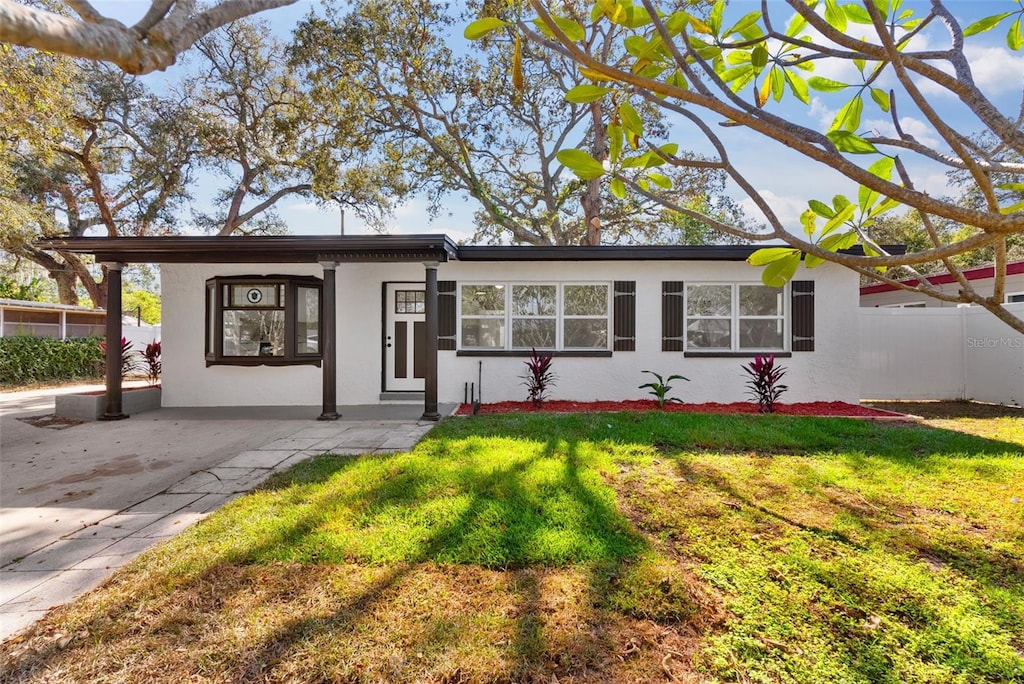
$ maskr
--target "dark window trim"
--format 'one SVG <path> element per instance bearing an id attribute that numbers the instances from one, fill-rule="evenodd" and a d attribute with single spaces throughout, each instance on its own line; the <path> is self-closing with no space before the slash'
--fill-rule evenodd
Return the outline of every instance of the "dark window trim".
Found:
<path id="1" fill-rule="evenodd" d="M 204 327 L 204 342 L 206 367 L 217 366 L 288 366 L 305 365 L 322 366 L 322 348 L 324 336 L 323 319 L 323 280 L 317 277 L 274 274 L 254 275 L 220 276 L 206 280 L 204 309 L 206 313 Z M 223 313 L 225 309 L 241 311 L 240 307 L 225 307 L 223 286 L 241 283 L 285 285 L 283 308 L 285 315 L 285 355 L 276 357 L 223 356 Z M 317 288 L 320 310 L 318 316 L 318 353 L 296 353 L 296 335 L 298 292 L 299 286 Z M 209 325 L 214 325 L 213 349 L 209 349 Z M 209 290 L 212 286 L 214 293 L 214 311 L 210 311 Z M 280 306 L 273 310 L 283 310 Z"/>
<path id="2" fill-rule="evenodd" d="M 792 353 L 788 351 L 763 351 L 751 350 L 749 351 L 687 351 L 683 353 L 684 358 L 754 358 L 758 356 L 764 356 L 773 355 L 777 358 L 792 358 Z"/>
<path id="3" fill-rule="evenodd" d="M 467 349 L 456 351 L 456 357 L 510 357 L 527 358 L 532 356 L 532 350 L 497 350 Z M 608 358 L 613 356 L 613 352 L 609 350 L 536 350 L 540 353 L 556 357 L 593 357 Z"/>

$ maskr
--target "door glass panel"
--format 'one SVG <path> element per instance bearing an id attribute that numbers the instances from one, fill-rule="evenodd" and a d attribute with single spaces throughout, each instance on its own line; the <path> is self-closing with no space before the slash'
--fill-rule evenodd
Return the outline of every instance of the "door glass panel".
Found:
<path id="1" fill-rule="evenodd" d="M 394 311 L 398 314 L 416 314 L 425 313 L 425 291 L 421 290 L 397 290 L 395 293 L 395 306 Z"/>

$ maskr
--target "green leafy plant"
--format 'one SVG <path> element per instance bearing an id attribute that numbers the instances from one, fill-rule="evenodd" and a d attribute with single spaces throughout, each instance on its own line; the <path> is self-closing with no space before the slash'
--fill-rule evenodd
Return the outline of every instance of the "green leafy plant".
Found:
<path id="1" fill-rule="evenodd" d="M 788 390 L 788 386 L 779 383 L 787 369 L 775 365 L 774 354 L 766 356 L 760 354 L 751 362 L 743 366 L 743 370 L 752 377 L 746 384 L 749 393 L 758 403 L 759 408 L 762 413 L 774 413 L 775 405 L 781 394 Z"/>
<path id="2" fill-rule="evenodd" d="M 831 262 L 856 270 L 862 276 L 896 287 L 909 277 L 917 281 L 915 292 L 941 300 L 981 306 L 1021 333 L 1024 320 L 1001 300 L 974 289 L 963 274 L 964 265 L 992 261 L 1000 279 L 1015 258 L 1005 254 L 1024 232 L 1024 173 L 1019 162 L 1024 145 L 1014 99 L 989 99 L 970 56 L 972 38 L 992 30 L 1004 35 L 1008 50 L 1024 51 L 1024 0 L 1004 0 L 1001 11 L 988 14 L 994 3 L 970 3 L 984 16 L 962 25 L 953 1 L 909 3 L 900 0 L 789 0 L 785 2 L 740 3 L 717 0 L 687 3 L 665 0 L 589 0 L 581 4 L 529 1 L 524 14 L 509 12 L 471 22 L 463 35 L 483 46 L 512 46 L 529 61 L 536 49 L 574 62 L 583 81 L 567 82 L 564 97 L 568 105 L 591 104 L 606 126 L 595 126 L 577 149 L 558 148 L 555 158 L 582 183 L 601 182 L 615 198 L 641 198 L 748 243 L 785 243 L 753 251 L 747 262 L 761 269 L 764 285 L 779 288 L 800 270 Z M 729 151 L 747 143 L 728 129 L 747 129 L 760 143 L 847 185 L 830 199 L 809 197 L 797 231 L 770 208 L 772 198 L 757 190 L 753 177 L 760 169 L 732 157 Z M 739 185 L 762 214 L 751 222 L 714 216 L 713 206 L 686 206 L 671 189 L 679 187 L 679 170 L 697 172 L 714 166 Z M 920 221 L 925 248 L 906 251 L 875 239 L 878 224 L 908 212 Z M 926 172 L 905 162 L 910 150 L 945 170 L 960 194 L 925 192 Z M 645 109 L 688 119 L 687 138 L 665 141 L 664 126 Z M 943 100 L 951 95 L 972 115 L 972 128 L 966 136 Z M 901 118 L 909 102 L 934 136 L 914 136 Z M 944 270 L 962 285 L 954 295 L 933 286 L 925 276 Z M 825 105 L 835 116 L 811 121 L 792 112 Z M 940 59 L 958 65 L 954 79 L 934 64 Z M 520 79 L 527 88 L 542 78 L 529 70 Z M 594 50 L 598 38 L 614 35 L 613 45 Z"/>
<path id="3" fill-rule="evenodd" d="M 161 355 L 162 351 L 160 342 L 155 340 L 147 345 L 145 350 L 142 355 L 146 366 L 146 371 L 147 379 L 151 386 L 156 386 L 159 382 L 162 371 L 162 366 Z"/>
<path id="4" fill-rule="evenodd" d="M 121 378 L 124 379 L 129 375 L 137 370 L 137 361 L 132 342 L 123 336 L 120 341 L 121 371 Z M 99 346 L 103 352 L 104 364 L 108 351 L 106 341 L 100 341 Z"/>
<path id="5" fill-rule="evenodd" d="M 639 386 L 640 389 L 649 388 L 649 394 L 655 396 L 659 408 L 663 408 L 665 404 L 673 402 L 682 403 L 681 399 L 667 396 L 673 387 L 667 383 L 677 380 L 689 381 L 689 379 L 681 375 L 675 374 L 669 376 L 665 379 L 661 374 L 645 369 L 642 373 L 653 375 L 657 380 Z"/>
<path id="6" fill-rule="evenodd" d="M 27 283 L 20 283 L 14 279 L 3 275 L 0 279 L 0 298 L 27 301 L 42 301 L 44 290 L 43 282 L 38 278 L 33 278 Z"/>
<path id="7" fill-rule="evenodd" d="M 537 350 L 532 348 L 530 361 L 523 362 L 527 365 L 527 374 L 522 377 L 528 390 L 528 396 L 534 407 L 539 408 L 545 399 L 548 391 L 555 383 L 556 377 L 551 368 L 553 357 L 549 354 L 538 354 Z"/>
<path id="8" fill-rule="evenodd" d="M 0 383 L 7 387 L 42 382 L 92 378 L 99 378 L 102 374 L 102 354 L 95 338 L 61 340 L 28 336 L 0 337 Z"/>

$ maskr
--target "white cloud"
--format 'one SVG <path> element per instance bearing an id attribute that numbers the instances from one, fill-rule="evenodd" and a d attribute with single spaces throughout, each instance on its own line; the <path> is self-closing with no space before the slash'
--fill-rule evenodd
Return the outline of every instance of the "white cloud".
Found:
<path id="1" fill-rule="evenodd" d="M 758 190 L 761 195 L 770 207 L 784 227 L 791 229 L 799 228 L 799 217 L 807 208 L 807 199 L 778 195 L 770 190 Z M 762 213 L 753 200 L 748 197 L 741 200 L 740 204 L 744 212 L 757 221 L 764 220 Z"/>
<path id="2" fill-rule="evenodd" d="M 1024 56 L 1009 51 L 1006 47 L 981 45 L 968 43 L 963 50 L 976 85 L 985 95 L 991 97 L 1010 92 L 1019 91 L 1024 83 Z M 911 77 L 924 95 L 944 95 L 952 98 L 956 96 L 947 89 L 931 80 L 915 74 Z M 889 68 L 877 85 L 886 89 L 895 86 L 897 80 Z M 930 65 L 950 75 L 955 75 L 952 65 L 945 61 L 929 60 Z M 924 37 L 913 40 L 909 51 L 918 51 L 932 49 Z"/>
<path id="3" fill-rule="evenodd" d="M 924 121 L 908 116 L 899 118 L 900 125 L 903 131 L 912 136 L 921 144 L 932 147 L 939 146 L 942 142 L 932 127 Z M 883 119 L 872 119 L 862 122 L 862 129 L 889 137 L 897 137 L 896 129 L 891 120 Z"/>
<path id="4" fill-rule="evenodd" d="M 945 173 L 933 173 L 913 177 L 915 189 L 936 197 L 959 194 L 959 190 L 949 187 L 947 177 Z"/>
<path id="5" fill-rule="evenodd" d="M 811 105 L 808 111 L 808 117 L 817 122 L 818 126 L 827 131 L 838 112 L 838 108 L 834 109 L 825 104 L 824 100 L 819 97 L 812 97 L 811 101 Z"/>
<path id="6" fill-rule="evenodd" d="M 1024 82 L 1024 56 L 1012 53 L 1008 49 L 1001 47 L 986 47 L 975 45 L 966 45 L 965 53 L 974 75 L 976 85 L 985 93 L 991 95 L 1012 91 L 1019 91 Z"/>

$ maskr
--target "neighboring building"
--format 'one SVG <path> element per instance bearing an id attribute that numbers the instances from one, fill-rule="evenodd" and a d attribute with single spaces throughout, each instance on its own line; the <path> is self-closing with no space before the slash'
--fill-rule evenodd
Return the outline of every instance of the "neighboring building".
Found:
<path id="1" fill-rule="evenodd" d="M 900 308 L 915 307 L 957 307 L 957 303 L 944 301 L 884 284 L 860 287 L 860 307 Z M 1011 303 L 1024 301 L 1024 260 L 1008 263 L 1004 290 L 1006 303 Z M 964 276 L 981 295 L 988 296 L 992 295 L 994 284 L 994 269 L 992 265 L 963 271 Z M 944 294 L 957 295 L 961 286 L 952 275 L 947 273 L 928 277 L 928 281 L 939 288 Z M 920 282 L 916 279 L 901 281 L 908 285 L 916 285 Z"/>
<path id="2" fill-rule="evenodd" d="M 104 335 L 106 314 L 104 310 L 80 306 L 18 300 L 0 299 L 0 337 L 9 337 L 21 335 L 62 339 L 103 336 Z"/>
<path id="3" fill-rule="evenodd" d="M 372 404 L 422 400 L 426 417 L 436 417 L 437 402 L 461 402 L 471 382 L 485 402 L 526 399 L 522 378 L 531 348 L 553 352 L 557 382 L 551 398 L 578 400 L 647 398 L 644 370 L 686 375 L 676 394 L 687 402 L 748 400 L 741 366 L 761 352 L 783 358 L 790 401 L 859 400 L 857 274 L 832 263 L 800 272 L 782 290 L 762 286 L 759 271 L 743 261 L 757 248 L 732 246 L 668 247 L 460 247 L 444 236 L 352 236 L 97 238 L 50 241 L 46 246 L 93 254 L 116 275 L 118 263 L 148 262 L 161 264 L 163 332 L 163 405 L 168 406 L 322 406 L 324 418 L 331 417 L 336 404 Z"/>

